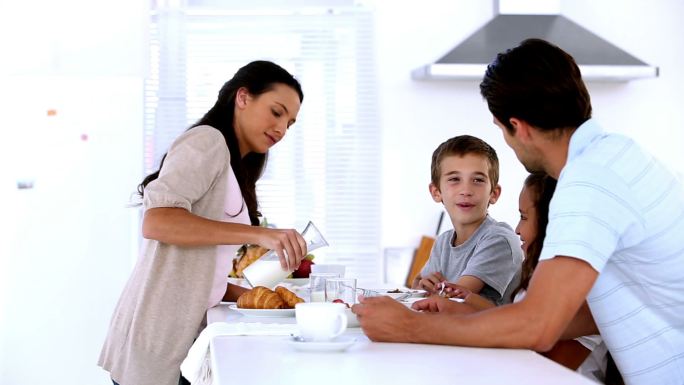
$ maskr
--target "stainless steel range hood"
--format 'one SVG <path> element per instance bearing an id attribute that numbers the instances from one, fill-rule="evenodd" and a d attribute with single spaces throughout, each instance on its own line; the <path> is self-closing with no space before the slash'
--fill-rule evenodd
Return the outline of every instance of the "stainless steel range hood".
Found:
<path id="1" fill-rule="evenodd" d="M 535 14 L 497 14 L 493 19 L 434 63 L 423 66 L 412 71 L 412 78 L 418 80 L 481 80 L 488 65 L 499 53 L 516 46 L 526 38 L 541 38 L 557 45 L 574 57 L 580 68 L 584 80 L 599 81 L 622 82 L 642 78 L 657 77 L 659 69 L 640 60 L 561 15 Z"/>

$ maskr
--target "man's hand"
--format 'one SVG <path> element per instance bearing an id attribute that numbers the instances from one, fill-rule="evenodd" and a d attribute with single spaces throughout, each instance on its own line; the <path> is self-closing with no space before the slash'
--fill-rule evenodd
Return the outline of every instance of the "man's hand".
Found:
<path id="1" fill-rule="evenodd" d="M 470 305 L 450 300 L 446 298 L 434 295 L 423 300 L 417 301 L 412 304 L 412 309 L 419 311 L 428 312 L 448 314 L 469 314 L 478 311 Z"/>
<path id="2" fill-rule="evenodd" d="M 366 335 L 373 341 L 390 342 L 411 342 L 418 325 L 421 314 L 410 310 L 404 305 L 387 296 L 367 297 L 359 296 L 360 302 L 352 307 L 352 312 L 356 314 L 361 327 Z"/>

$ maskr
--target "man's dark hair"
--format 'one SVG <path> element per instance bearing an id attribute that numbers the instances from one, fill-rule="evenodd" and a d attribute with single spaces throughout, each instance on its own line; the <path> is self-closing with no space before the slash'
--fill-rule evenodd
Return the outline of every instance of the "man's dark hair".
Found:
<path id="1" fill-rule="evenodd" d="M 490 111 L 496 119 L 513 132 L 509 119 L 514 118 L 521 119 L 543 131 L 551 131 L 557 129 L 575 129 L 591 117 L 592 109 L 589 94 L 581 77 L 580 71 L 573 57 L 555 45 L 540 39 L 527 39 L 518 46 L 497 55 L 496 59 L 488 66 L 483 80 L 480 85 L 481 94 L 486 99 Z"/>

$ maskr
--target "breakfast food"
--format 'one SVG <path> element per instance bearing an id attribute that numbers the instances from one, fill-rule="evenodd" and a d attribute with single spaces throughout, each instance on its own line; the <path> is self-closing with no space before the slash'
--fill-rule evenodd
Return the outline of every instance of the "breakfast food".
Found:
<path id="1" fill-rule="evenodd" d="M 269 249 L 256 245 L 245 244 L 236 251 L 236 258 L 232 259 L 233 267 L 228 277 L 237 278 L 244 278 L 243 271 L 250 265 L 270 250 Z M 313 265 L 314 254 L 307 254 L 300 264 L 298 268 L 291 273 L 287 278 L 309 278 L 311 271 L 311 265 Z"/>
<path id="2" fill-rule="evenodd" d="M 291 291 L 284 287 L 279 286 L 275 288 L 275 291 L 281 298 L 285 303 L 287 308 L 294 308 L 296 304 L 304 302 L 304 300 Z"/>
<path id="3" fill-rule="evenodd" d="M 237 307 L 247 309 L 292 309 L 297 303 L 304 302 L 304 300 L 286 288 L 281 286 L 276 287 L 275 291 L 274 291 L 262 286 L 258 286 L 240 295 L 237 301 Z"/>
<path id="4" fill-rule="evenodd" d="M 300 264 L 298 268 L 292 273 L 292 278 L 309 278 L 311 271 L 311 267 L 314 263 L 313 260 L 315 256 L 311 254 L 307 254 L 304 259 L 302 259 Z"/>
<path id="5" fill-rule="evenodd" d="M 247 267 L 268 251 L 269 250 L 258 245 L 244 245 L 237 251 L 237 258 L 233 259 L 233 268 L 229 276 L 236 278 L 244 278 L 243 271 Z"/>
<path id="6" fill-rule="evenodd" d="M 347 308 L 350 308 L 350 305 L 342 300 L 343 299 L 335 299 L 331 302 L 336 303 L 341 303 L 345 305 L 346 305 Z"/>
<path id="7" fill-rule="evenodd" d="M 252 309 L 282 309 L 286 307 L 285 303 L 277 293 L 263 286 L 257 286 L 239 296 L 237 303 L 237 308 Z"/>

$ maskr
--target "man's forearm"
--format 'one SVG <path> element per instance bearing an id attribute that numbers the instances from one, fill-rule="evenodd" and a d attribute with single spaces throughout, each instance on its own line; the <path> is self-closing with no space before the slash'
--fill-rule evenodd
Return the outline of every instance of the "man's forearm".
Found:
<path id="1" fill-rule="evenodd" d="M 496 305 L 478 294 L 471 293 L 464 298 L 464 303 L 470 305 L 478 310 L 484 310 L 496 307 Z"/>
<path id="2" fill-rule="evenodd" d="M 576 314 L 560 338 L 563 340 L 568 340 L 587 335 L 599 334 L 599 332 L 592 315 L 587 303 L 585 301 Z"/>
<path id="3" fill-rule="evenodd" d="M 465 315 L 441 314 L 424 314 L 413 334 L 412 342 L 463 346 L 521 348 L 540 350 L 541 328 L 537 327 L 541 320 L 535 319 L 534 312 L 526 310 L 521 304 L 512 304 L 478 312 L 473 314 Z"/>
<path id="4" fill-rule="evenodd" d="M 491 309 L 468 315 L 457 316 L 441 315 L 424 317 L 420 332 L 415 333 L 417 342 L 486 347 L 526 348 L 547 352 L 561 338 L 582 305 L 598 274 L 585 262 L 571 257 L 557 257 L 550 260 L 540 262 L 531 280 L 525 298 L 520 302 Z"/>

